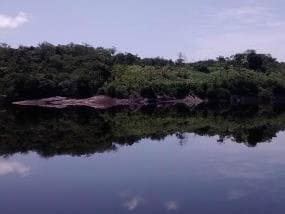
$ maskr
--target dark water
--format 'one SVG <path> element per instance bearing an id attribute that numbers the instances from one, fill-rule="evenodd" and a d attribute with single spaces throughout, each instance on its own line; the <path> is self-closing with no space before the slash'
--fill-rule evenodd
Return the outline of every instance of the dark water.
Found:
<path id="1" fill-rule="evenodd" d="M 118 110 L 99 113 L 89 109 L 55 111 L 40 109 L 4 109 L 0 111 L 0 214 L 31 214 L 78 213 L 89 214 L 100 213 L 193 213 L 197 214 L 244 213 L 285 213 L 285 131 L 285 113 L 279 109 L 255 108 L 213 110 L 205 109 L 168 109 Z"/>

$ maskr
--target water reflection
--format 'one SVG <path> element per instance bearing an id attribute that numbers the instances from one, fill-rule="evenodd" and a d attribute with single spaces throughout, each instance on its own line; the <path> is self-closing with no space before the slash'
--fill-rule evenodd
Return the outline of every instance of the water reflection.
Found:
<path id="1" fill-rule="evenodd" d="M 177 202 L 178 201 L 168 201 L 165 203 L 165 207 L 167 211 L 174 211 L 178 210 L 179 206 Z"/>
<path id="2" fill-rule="evenodd" d="M 80 213 L 92 214 L 97 213 L 127 213 L 186 213 L 216 214 L 223 213 L 241 214 L 260 213 L 283 213 L 285 209 L 284 202 L 285 198 L 284 145 L 285 131 L 272 138 L 272 143 L 263 143 L 254 148 L 248 148 L 244 145 L 228 140 L 223 144 L 217 143 L 219 136 L 210 137 L 187 133 L 183 134 L 185 141 L 181 147 L 181 136 L 172 135 L 160 140 L 143 139 L 130 146 L 122 146 L 115 152 L 107 152 L 86 156 L 79 156 L 61 155 L 50 158 L 43 158 L 35 153 L 19 154 L 12 155 L 7 159 L 0 160 L 11 168 L 5 166 L 4 174 L 0 178 L 1 213 L 10 214 L 21 214 L 25 213 L 34 214 L 69 213 L 73 214 Z M 22 174 L 31 173 L 24 179 L 20 178 Z M 33 173 L 29 172 L 33 168 Z"/>
<path id="3" fill-rule="evenodd" d="M 0 159 L 0 176 L 3 176 L 13 174 L 21 176 L 25 176 L 29 174 L 30 170 L 30 168 L 21 163 L 16 161 L 12 161 L 3 159 Z"/>
<path id="4" fill-rule="evenodd" d="M 120 194 L 120 196 L 123 201 L 122 206 L 127 210 L 132 212 L 138 209 L 144 209 L 149 206 L 152 206 L 162 210 L 171 211 L 177 211 L 179 208 L 179 203 L 175 200 L 160 201 L 162 202 L 160 203 L 154 203 L 151 201 L 142 197 L 141 195 L 137 194 L 133 194 L 129 192 L 124 192 Z"/>
<path id="5" fill-rule="evenodd" d="M 143 205 L 144 201 L 144 200 L 141 196 L 135 195 L 133 196 L 125 196 L 126 200 L 123 204 L 123 207 L 130 211 L 134 211 L 135 210 L 141 206 Z"/>
<path id="6" fill-rule="evenodd" d="M 226 198 L 231 201 L 236 200 L 240 200 L 245 197 L 247 196 L 248 192 L 248 190 L 246 190 L 234 189 L 236 190 L 232 190 L 227 193 Z"/>
<path id="7" fill-rule="evenodd" d="M 188 109 L 182 106 L 178 106 L 174 108 L 158 109 L 149 107 L 138 111 L 134 111 L 123 109 L 115 109 L 111 111 L 104 111 L 100 112 L 89 109 L 78 109 L 56 110 L 40 109 L 18 108 L 10 108 L 0 113 L 0 155 L 9 155 L 20 152 L 25 153 L 25 152 L 34 151 L 45 157 L 64 154 L 75 155 L 84 155 L 112 151 L 116 151 L 119 145 L 131 145 L 145 138 L 162 140 L 167 136 L 175 134 L 182 146 L 187 142 L 187 133 L 192 133 L 202 136 L 219 136 L 218 143 L 225 143 L 230 140 L 239 143 L 243 143 L 248 146 L 253 147 L 259 143 L 270 142 L 275 137 L 277 133 L 285 128 L 285 114 L 283 111 L 270 108 L 251 107 L 241 108 L 224 108 L 214 109 L 206 108 Z"/>

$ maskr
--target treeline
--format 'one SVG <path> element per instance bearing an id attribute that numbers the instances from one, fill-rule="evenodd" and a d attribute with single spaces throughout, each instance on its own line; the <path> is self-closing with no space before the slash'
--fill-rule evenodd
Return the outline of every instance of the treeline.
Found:
<path id="1" fill-rule="evenodd" d="M 121 98 L 126 98 L 132 96 L 141 96 L 149 98 L 155 98 L 159 96 L 182 97 L 192 94 L 205 98 L 216 100 L 229 100 L 233 95 L 244 96 L 254 96 L 264 100 L 269 100 L 273 97 L 285 95 L 285 64 L 279 62 L 269 55 L 259 54 L 252 50 L 226 58 L 221 56 L 214 60 L 210 60 L 188 63 L 181 57 L 175 61 L 161 58 L 142 58 L 130 53 L 117 53 L 115 49 L 95 48 L 88 45 L 69 44 L 56 46 L 48 43 L 43 43 L 35 47 L 21 46 L 15 49 L 5 44 L 0 44 L 0 95 L 2 99 L 15 100 L 41 98 L 54 96 L 87 97 L 99 94 L 104 94 Z"/>

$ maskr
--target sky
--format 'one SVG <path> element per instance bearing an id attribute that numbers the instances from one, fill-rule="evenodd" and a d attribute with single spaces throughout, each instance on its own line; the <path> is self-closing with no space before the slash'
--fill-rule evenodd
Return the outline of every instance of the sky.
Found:
<path id="1" fill-rule="evenodd" d="M 119 52 L 130 52 L 143 57 L 162 57 L 176 59 L 179 52 L 183 53 L 189 61 L 201 60 L 223 56 L 228 56 L 251 48 L 263 53 L 269 53 L 281 61 L 285 61 L 285 35 L 285 0 L 241 0 L 237 1 L 227 0 L 99 0 L 0 0 L 0 42 L 16 47 L 20 45 L 36 45 L 42 42 L 49 42 L 55 44 L 82 43 L 109 48 L 115 47 Z"/>

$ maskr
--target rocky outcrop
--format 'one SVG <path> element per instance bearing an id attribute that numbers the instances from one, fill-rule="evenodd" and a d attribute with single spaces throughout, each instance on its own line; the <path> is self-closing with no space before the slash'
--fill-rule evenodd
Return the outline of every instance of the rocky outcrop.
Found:
<path id="1" fill-rule="evenodd" d="M 198 105 L 203 102 L 199 97 L 189 96 L 183 99 L 159 98 L 152 100 L 147 99 L 143 98 L 138 98 L 122 99 L 114 98 L 107 96 L 101 95 L 99 96 L 95 96 L 90 98 L 82 99 L 74 99 L 63 97 L 54 97 L 36 100 L 28 100 L 15 102 L 12 104 L 23 106 L 35 106 L 53 108 L 59 108 L 57 109 L 64 108 L 74 106 L 82 106 L 91 107 L 97 109 L 107 109 L 112 107 L 121 106 L 142 106 L 152 104 L 154 103 L 158 105 L 174 105 L 179 103 L 184 104 L 188 106 L 194 106 Z"/>

